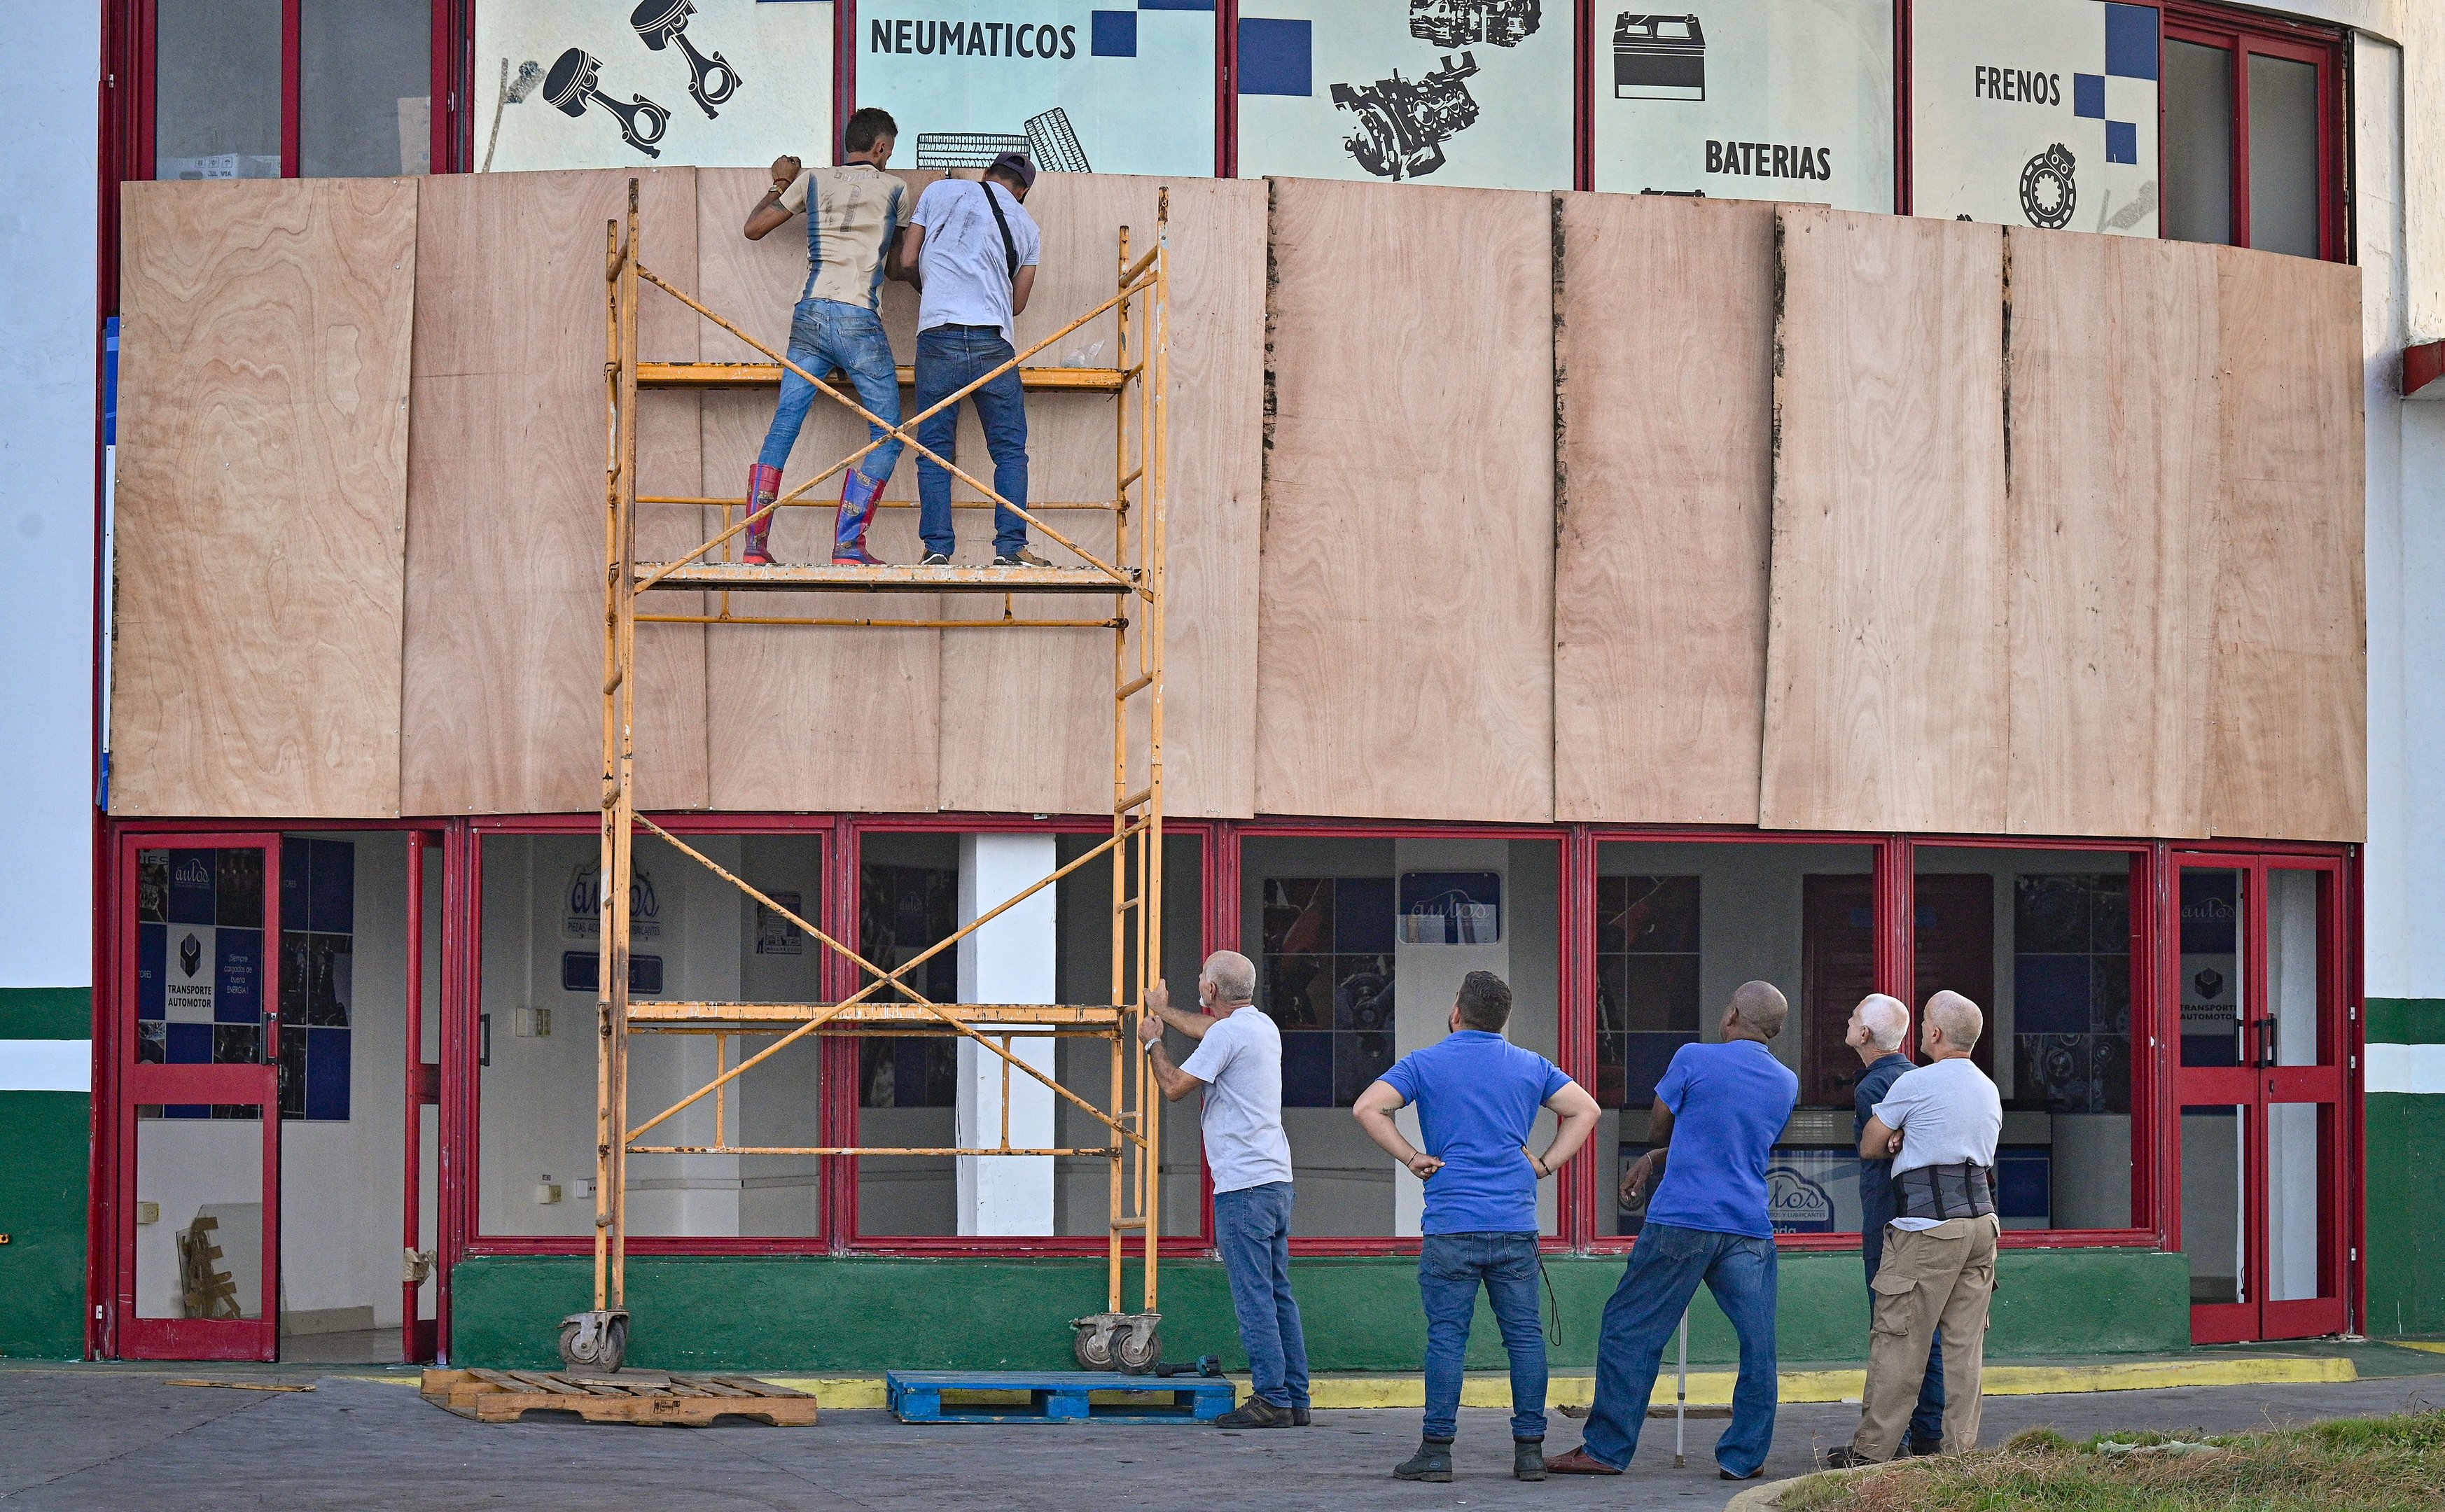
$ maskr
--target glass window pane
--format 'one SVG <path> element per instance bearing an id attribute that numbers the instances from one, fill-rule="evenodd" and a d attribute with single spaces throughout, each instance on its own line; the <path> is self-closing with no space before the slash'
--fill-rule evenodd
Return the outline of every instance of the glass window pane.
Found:
<path id="1" fill-rule="evenodd" d="M 262 1064 L 269 1055 L 265 1034 L 264 851 L 254 847 L 148 849 L 139 852 L 138 996 L 138 1060 L 174 1065 Z M 296 1024 L 309 1021 L 302 1011 L 308 976 L 303 960 L 284 961 L 280 986 L 285 1007 L 297 1007 Z M 341 992 L 345 993 L 346 963 L 344 947 L 336 963 Z"/>
<path id="2" fill-rule="evenodd" d="M 156 177 L 163 179 L 267 178 L 281 177 L 282 0 L 156 0 Z"/>
<path id="3" fill-rule="evenodd" d="M 480 1001 L 481 1231 L 489 1234 L 580 1236 L 591 1234 L 598 960 L 598 844 L 594 834 L 485 836 Z M 804 1002 L 819 1000 L 820 947 L 806 934 L 663 842 L 644 836 L 635 843 L 630 992 L 637 1000 Z M 631 1157 L 630 1228 L 635 1235 L 805 1237 L 820 1232 L 819 1156 L 718 1153 Z M 752 1148 L 819 1145 L 821 1047 L 809 1036 L 686 1111 L 644 1136 L 651 1145 L 719 1144 Z M 642 1124 L 773 1042 L 776 1036 L 653 1033 L 631 1037 L 629 1119 Z M 802 918 L 820 920 L 822 840 L 811 835 L 692 836 L 690 843 Z"/>
<path id="4" fill-rule="evenodd" d="M 1241 937 L 1259 969 L 1259 1004 L 1283 1029 L 1283 1116 L 1300 1194 L 1293 1221 L 1295 1236 L 1415 1236 L 1423 1229 L 1425 1187 L 1374 1147 L 1347 1110 L 1401 1055 L 1444 1039 L 1460 982 L 1469 970 L 1492 970 L 1511 985 L 1514 1007 L 1504 1034 L 1511 1042 L 1558 1061 L 1559 847 L 1556 842 L 1427 838 L 1396 839 L 1266 836 L 1246 839 L 1242 852 Z M 1539 1223 L 1547 1235 L 1558 1231 L 1553 1182 L 1539 1187 Z M 1553 1136 L 1554 1117 L 1540 1111 L 1527 1142 L 1539 1149 Z M 1411 1142 L 1422 1141 L 1413 1107 L 1395 1116 Z"/>
<path id="5" fill-rule="evenodd" d="M 2252 1301 L 2246 1261 L 2244 1214 L 2244 1133 L 2248 1110 L 2242 1105 L 2184 1106 L 2181 1111 L 2181 1232 L 2191 1273 L 2191 1298 L 2193 1305 L 2231 1304 Z"/>
<path id="6" fill-rule="evenodd" d="M 2268 1106 L 2268 1300 L 2274 1301 L 2301 1300 L 2335 1295 L 2329 1278 L 2322 1273 L 2325 1248 L 2320 1243 L 2324 1109 L 2316 1103 L 2274 1103 Z"/>
<path id="7" fill-rule="evenodd" d="M 2324 1032 L 2322 997 L 2319 898 L 2321 872 L 2297 868 L 2273 868 L 2268 872 L 2268 981 L 2269 1003 L 2272 1063 L 2285 1067 L 2321 1064 Z"/>
<path id="8" fill-rule="evenodd" d="M 858 1231 L 865 1236 L 1106 1236 L 1111 1216 L 1111 1161 L 1094 1155 L 1053 1156 L 861 1156 Z M 978 835 L 925 831 L 863 835 L 858 951 L 887 969 L 905 965 L 986 906 L 1010 894 L 1094 849 L 1103 836 L 1039 831 Z M 1112 1002 L 1112 868 L 1107 855 L 994 922 L 969 943 L 935 954 L 912 974 L 912 986 L 933 1001 L 1049 1001 L 1097 1005 Z M 930 1148 L 999 1145 L 1002 1134 L 1003 1062 L 992 1051 L 961 1037 L 874 1035 L 860 1041 L 859 1144 Z M 1165 846 L 1162 968 L 1178 1002 L 1193 1003 L 1203 955 L 1202 837 L 1167 835 Z M 1008 1083 L 1012 1146 L 1102 1148 L 1112 1135 L 1102 1121 L 1015 1069 Z M 1202 1225 L 1197 1104 L 1192 1098 L 1163 1109 L 1164 1232 L 1194 1235 Z M 1101 1037 L 1013 1038 L 1008 1048 L 1102 1111 L 1112 1106 L 1112 1043 Z M 1124 939 L 1124 982 L 1135 980 L 1136 942 Z"/>
<path id="9" fill-rule="evenodd" d="M 2180 875 L 2180 938 L 2181 1065 L 2198 1067 L 2230 1067 L 2244 1064 L 2242 1037 L 2245 1011 L 2240 943 L 2244 899 L 2244 872 L 2230 868 L 2185 868 Z"/>
<path id="10" fill-rule="evenodd" d="M 429 171 L 431 0 L 303 0 L 300 16 L 300 170 L 304 177 L 383 177 Z"/>
<path id="11" fill-rule="evenodd" d="M 2145 951 L 2133 951 L 2129 852 L 1921 846 L 1916 850 L 1916 1006 L 1941 988 L 1962 993 L 1983 1009 L 1987 1022 L 1972 1059 L 1994 1079 L 2004 1098 L 2005 1121 L 1998 1155 L 2001 1214 L 2006 1229 L 2112 1229 L 2132 1225 L 2131 1009 L 2135 970 L 2145 971 Z"/>
<path id="12" fill-rule="evenodd" d="M 2163 144 L 2164 162 L 2164 235 L 2172 239 L 2226 244 L 2232 242 L 2231 191 L 2233 138 L 2232 55 L 2229 50 L 2169 38 L 2164 41 Z"/>
<path id="13" fill-rule="evenodd" d="M 1644 1207 L 1619 1204 L 1619 1173 L 1648 1149 L 1645 1138 L 1656 1083 L 1681 1045 L 1718 1038 L 1717 1024 L 1735 987 L 1754 978 L 1777 984 L 1790 1001 L 1793 1017 L 1771 1048 L 1801 1078 L 1800 1107 L 1779 1144 L 1769 1171 L 1776 1229 L 1786 1232 L 1857 1232 L 1860 1223 L 1852 1091 L 1862 1062 L 1843 1041 L 1851 1011 L 1874 986 L 1874 849 L 1864 846 L 1608 843 L 1599 848 L 1596 917 L 1598 975 L 1596 1094 L 1605 1112 L 1590 1147 L 1597 1162 L 1598 1233 L 1633 1236 L 1643 1224 Z"/>
<path id="14" fill-rule="evenodd" d="M 265 1133 L 255 1107 L 168 1109 L 159 1117 L 139 1116 L 136 1126 L 136 1316 L 140 1318 L 261 1318 L 264 1315 L 262 1175 Z"/>
<path id="15" fill-rule="evenodd" d="M 2319 217 L 2318 80 L 2314 64 L 2253 53 L 2249 58 L 2249 194 L 2250 246 L 2257 249 L 2308 257 L 2320 255 Z"/>

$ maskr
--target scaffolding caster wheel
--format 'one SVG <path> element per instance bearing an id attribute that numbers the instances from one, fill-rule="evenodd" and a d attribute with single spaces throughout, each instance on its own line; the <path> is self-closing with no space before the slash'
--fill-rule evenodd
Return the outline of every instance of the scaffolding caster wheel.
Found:
<path id="1" fill-rule="evenodd" d="M 564 1365 L 573 1370 L 609 1373 L 619 1372 L 625 1358 L 629 1314 L 616 1310 L 574 1313 L 565 1318 L 559 1334 L 558 1352 Z"/>
<path id="2" fill-rule="evenodd" d="M 1161 1343 L 1157 1333 L 1161 1313 L 1135 1314 L 1102 1313 L 1074 1320 L 1073 1355 L 1081 1370 L 1141 1374 L 1152 1369 L 1161 1360 Z"/>

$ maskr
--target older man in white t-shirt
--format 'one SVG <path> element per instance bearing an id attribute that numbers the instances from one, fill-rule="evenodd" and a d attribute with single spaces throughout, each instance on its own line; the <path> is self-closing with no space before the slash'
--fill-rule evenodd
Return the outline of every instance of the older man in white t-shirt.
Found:
<path id="1" fill-rule="evenodd" d="M 1881 1265 L 1871 1283 L 1875 1295 L 1870 1360 L 1861 1423 L 1851 1445 L 1824 1457 L 1829 1467 L 1882 1462 L 1893 1458 L 1917 1401 L 1932 1339 L 1941 1326 L 1946 1390 L 1943 1450 L 1952 1454 L 1976 1448 L 1981 1414 L 1980 1378 L 2000 1226 L 1994 1197 L 1994 1167 L 2003 1116 L 1999 1092 L 1969 1057 L 1984 1026 L 1980 1008 L 1961 994 L 1940 990 L 1922 1010 L 1921 1041 L 1927 1063 L 1895 1078 L 1861 1133 L 1861 1159 L 1891 1158 L 1895 1216 L 1889 1225 Z"/>
<path id="2" fill-rule="evenodd" d="M 1149 989 L 1140 1028 L 1156 1076 L 1167 1099 L 1177 1102 L 1203 1086 L 1202 1128 L 1213 1184 L 1216 1234 L 1251 1372 L 1253 1392 L 1247 1402 L 1217 1421 L 1235 1428 L 1305 1426 L 1310 1416 L 1309 1375 L 1299 1310 L 1290 1287 L 1288 1241 L 1293 1203 L 1291 1156 L 1281 1119 L 1281 1042 L 1274 1020 L 1254 1006 L 1255 966 L 1241 954 L 1221 950 L 1207 959 L 1200 977 L 1201 1015 L 1173 1009 L 1162 982 Z M 1162 1043 L 1167 1025 L 1199 1042 L 1185 1065 L 1174 1065 Z"/>

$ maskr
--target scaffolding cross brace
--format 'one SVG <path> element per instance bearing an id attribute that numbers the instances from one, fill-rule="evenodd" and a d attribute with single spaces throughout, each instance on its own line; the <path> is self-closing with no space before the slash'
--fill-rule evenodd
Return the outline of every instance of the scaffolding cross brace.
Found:
<path id="1" fill-rule="evenodd" d="M 1147 1370 L 1158 1360 L 1162 1094 L 1137 1034 L 1147 989 L 1160 975 L 1167 348 L 1167 192 L 1159 196 L 1153 245 L 1135 252 L 1128 225 L 1117 227 L 1114 294 L 924 412 L 892 425 L 652 271 L 642 260 L 638 182 L 630 180 L 625 220 L 606 222 L 606 406 L 604 620 L 593 1308 L 563 1319 L 560 1353 L 569 1365 L 617 1371 L 626 1351 L 625 1265 L 629 1156 L 1082 1157 L 1109 1162 L 1107 1312 L 1074 1321 L 1073 1352 L 1083 1369 Z M 638 623 L 991 630 L 1105 629 L 1112 636 L 1112 784 L 1109 837 L 895 967 L 887 970 L 635 810 L 634 738 Z M 639 494 L 636 457 L 640 392 L 775 383 L 785 368 L 977 492 L 977 507 L 1010 507 L 1077 564 L 1017 568 L 751 566 L 729 560 L 730 544 L 750 523 L 805 496 L 883 443 L 879 436 L 770 503 Z M 1000 1141 L 943 1147 L 748 1145 L 732 1141 L 731 1088 L 751 1071 L 809 1036 L 960 1036 L 998 1059 L 1002 1090 Z M 641 830 L 699 863 L 857 969 L 866 983 L 834 1002 L 630 1001 L 632 851 Z M 1022 901 L 1102 858 L 1111 869 L 1110 1001 L 1093 1005 L 933 1002 L 911 985 L 910 973 Z M 916 427 L 1015 367 L 1028 389 L 1111 396 L 1114 476 L 1108 498 L 1019 507 L 922 443 Z M 924 591 L 1003 595 L 1000 617 L 978 619 L 733 614 L 734 592 Z M 630 1124 L 628 1054 L 637 1034 L 712 1035 L 716 1075 L 643 1123 Z M 647 284 L 762 353 L 768 364 L 641 362 L 638 308 Z M 1099 1145 L 1014 1146 L 1009 1109 L 1014 1071 L 1038 1083 L 1105 1130 Z M 1038 1036 L 1109 1042 L 1107 1102 L 1100 1104 L 1013 1051 L 1014 1041 Z M 720 509 L 720 530 L 674 561 L 639 561 L 636 547 L 640 505 Z M 1027 360 L 1110 312 L 1118 335 L 1114 368 L 1028 367 Z M 1019 619 L 1013 605 L 1019 594 L 1110 595 L 1111 610 L 1095 618 Z M 1104 512 L 1113 522 L 1109 558 L 1044 520 L 1050 512 Z M 644 1143 L 640 1139 L 710 1097 L 712 1141 Z M 719 594 L 714 614 L 640 613 L 643 594 L 685 588 Z M 1124 1313 L 1124 1261 L 1129 1235 L 1143 1237 L 1140 1308 Z"/>

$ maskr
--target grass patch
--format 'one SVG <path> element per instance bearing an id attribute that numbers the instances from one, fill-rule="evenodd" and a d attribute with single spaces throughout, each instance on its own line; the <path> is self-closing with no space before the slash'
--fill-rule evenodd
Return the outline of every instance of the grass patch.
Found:
<path id="1" fill-rule="evenodd" d="M 1781 1512 L 2013 1512 L 2033 1508 L 2108 1512 L 2431 1512 L 2445 1507 L 2445 1409 L 2385 1418 L 2337 1420 L 2305 1427 L 2217 1436 L 2116 1432 L 2081 1443 L 2043 1428 L 2021 1434 L 1999 1451 L 1905 1461 L 1876 1472 L 1812 1476 L 1782 1495 Z"/>

